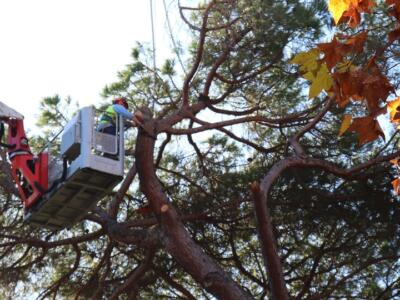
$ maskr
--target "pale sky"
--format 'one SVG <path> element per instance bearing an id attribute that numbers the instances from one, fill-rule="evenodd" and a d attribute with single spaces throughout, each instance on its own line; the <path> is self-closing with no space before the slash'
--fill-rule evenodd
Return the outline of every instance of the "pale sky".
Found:
<path id="1" fill-rule="evenodd" d="M 137 41 L 151 43 L 150 0 L 0 0 L 0 100 L 24 114 L 26 122 L 26 127 L 33 126 L 39 109 L 39 101 L 44 97 L 58 94 L 62 97 L 70 96 L 82 106 L 95 103 L 101 100 L 99 94 L 103 87 L 116 79 L 116 73 L 131 61 L 130 54 Z M 156 57 L 170 57 L 171 44 L 166 26 L 164 9 L 162 0 L 153 0 L 156 33 Z M 176 7 L 176 0 L 166 0 L 167 6 Z"/>

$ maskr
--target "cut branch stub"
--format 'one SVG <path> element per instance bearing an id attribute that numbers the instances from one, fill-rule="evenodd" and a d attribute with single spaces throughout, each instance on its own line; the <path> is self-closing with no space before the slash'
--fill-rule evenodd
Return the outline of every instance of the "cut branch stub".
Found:
<path id="1" fill-rule="evenodd" d="M 219 299 L 239 300 L 252 299 L 239 285 L 226 275 L 226 273 L 204 252 L 200 246 L 195 243 L 181 221 L 175 209 L 164 192 L 159 180 L 156 176 L 154 162 L 154 152 L 155 140 L 147 133 L 142 128 L 139 132 L 136 145 L 136 165 L 138 172 L 140 183 L 140 188 L 148 200 L 151 208 L 161 226 L 164 238 L 163 243 L 166 250 L 190 275 L 210 293 Z M 148 120 L 145 125 L 151 128 L 155 128 L 155 120 Z"/>

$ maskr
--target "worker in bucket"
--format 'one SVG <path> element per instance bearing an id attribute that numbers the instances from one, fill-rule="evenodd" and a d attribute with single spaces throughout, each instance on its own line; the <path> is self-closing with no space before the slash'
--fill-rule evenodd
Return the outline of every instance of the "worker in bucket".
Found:
<path id="1" fill-rule="evenodd" d="M 117 114 L 125 119 L 131 120 L 130 124 L 135 127 L 140 125 L 143 121 L 143 114 L 139 111 L 132 113 L 128 110 L 129 106 L 125 98 L 121 97 L 113 99 L 112 105 L 108 106 L 106 110 L 101 117 L 99 123 L 97 130 L 102 133 L 116 135 L 116 128 Z"/>

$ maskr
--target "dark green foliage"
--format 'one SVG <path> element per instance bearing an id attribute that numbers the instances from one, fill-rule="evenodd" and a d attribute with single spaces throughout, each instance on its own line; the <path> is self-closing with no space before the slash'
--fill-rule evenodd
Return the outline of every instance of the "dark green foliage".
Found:
<path id="1" fill-rule="evenodd" d="M 169 139 L 165 134 L 158 134 L 154 159 L 157 164 L 157 175 L 165 191 L 193 239 L 233 279 L 256 299 L 267 299 L 271 293 L 264 267 L 249 184 L 262 179 L 281 158 L 294 156 L 288 140 L 321 110 L 323 99 L 308 100 L 297 71 L 286 62 L 294 53 L 311 47 L 329 30 L 331 21 L 324 1 L 300 1 L 239 0 L 218 2 L 210 14 L 207 34 L 205 40 L 203 58 L 191 82 L 188 103 L 196 104 L 206 84 L 207 76 L 226 49 L 231 49 L 218 69 L 218 78 L 211 83 L 208 95 L 212 101 L 227 96 L 213 107 L 228 111 L 225 115 L 209 108 L 194 117 L 209 123 L 240 117 L 235 114 L 258 106 L 258 110 L 244 115 L 268 117 L 269 122 L 247 122 L 241 125 L 210 130 L 206 134 L 173 136 Z M 271 189 L 269 206 L 287 286 L 291 295 L 297 299 L 395 299 L 399 297 L 398 253 L 399 245 L 399 200 L 392 195 L 390 182 L 394 172 L 387 163 L 373 167 L 353 178 L 340 178 L 322 170 L 310 168 L 292 168 L 282 173 Z M 0 173 L 1 202 L 0 229 L 0 285 L 6 296 L 15 299 L 33 292 L 46 297 L 47 290 L 72 269 L 72 274 L 58 286 L 57 299 L 73 299 L 77 292 L 81 299 L 100 298 L 107 299 L 123 285 L 144 259 L 148 249 L 140 245 L 120 242 L 104 232 L 87 241 L 48 248 L 27 243 L 26 239 L 54 242 L 108 229 L 87 219 L 68 230 L 55 233 L 23 226 L 20 201 L 7 190 L 4 175 Z M 157 71 L 152 69 L 151 51 L 139 43 L 132 51 L 132 61 L 118 73 L 118 81 L 105 87 L 103 97 L 126 96 L 132 108 L 148 106 L 160 120 L 177 112 L 181 108 L 183 76 L 175 58 L 167 59 Z M 379 155 L 393 152 L 397 145 L 396 138 L 384 149 L 382 140 L 358 148 L 354 134 L 337 137 L 344 109 L 333 107 L 323 119 L 301 139 L 301 143 L 311 157 L 327 160 L 345 169 Z M 214 299 L 160 245 L 150 267 L 120 299 L 182 299 L 191 295 L 195 299 Z M 133 229 L 146 230 L 157 228 L 158 224 L 153 214 L 139 212 L 147 203 L 136 178 L 119 208 L 117 221 Z M 56 96 L 43 99 L 38 125 L 52 135 L 72 116 L 64 108 L 71 106 L 71 100 Z M 193 42 L 180 52 L 187 71 L 193 67 L 199 44 L 199 31 L 192 29 Z M 201 26 L 203 9 L 188 12 L 188 19 L 195 28 Z M 100 203 L 94 215 L 108 212 L 108 205 L 114 199 L 111 195 Z M 191 128 L 190 119 L 174 125 L 174 129 Z M 135 144 L 136 130 L 127 135 L 130 149 Z M 127 156 L 127 167 L 133 166 L 134 158 Z M 360 105 L 347 108 L 361 113 Z M 74 269 L 76 256 L 80 258 L 78 267 Z M 243 34 L 237 43 L 231 42 Z M 286 121 L 272 122 L 287 117 Z M 303 111 L 297 117 L 287 118 Z"/>

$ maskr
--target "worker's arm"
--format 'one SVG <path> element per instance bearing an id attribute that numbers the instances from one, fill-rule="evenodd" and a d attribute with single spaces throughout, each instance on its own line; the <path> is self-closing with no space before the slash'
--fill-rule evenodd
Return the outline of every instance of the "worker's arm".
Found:
<path id="1" fill-rule="evenodd" d="M 123 118 L 132 120 L 132 125 L 135 126 L 139 126 L 143 121 L 143 114 L 139 111 L 138 111 L 133 114 L 126 109 L 122 105 L 116 104 L 114 104 L 113 107 L 116 113 L 122 116 Z"/>
<path id="2" fill-rule="evenodd" d="M 131 119 L 133 118 L 133 114 L 126 109 L 122 105 L 116 104 L 114 104 L 113 107 L 116 113 L 126 119 Z"/>

